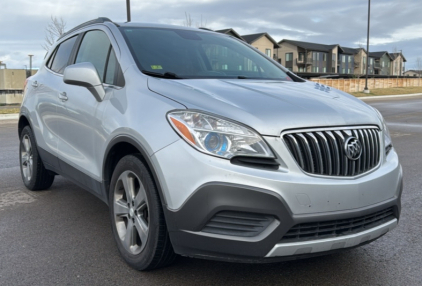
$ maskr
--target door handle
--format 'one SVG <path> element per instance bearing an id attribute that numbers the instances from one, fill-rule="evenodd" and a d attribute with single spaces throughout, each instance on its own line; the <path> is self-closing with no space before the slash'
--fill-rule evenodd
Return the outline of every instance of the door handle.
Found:
<path id="1" fill-rule="evenodd" d="M 35 81 L 33 83 L 32 81 L 32 85 L 34 88 L 38 87 L 38 83 L 39 82 Z"/>
<path id="2" fill-rule="evenodd" d="M 68 98 L 66 94 L 66 92 L 62 92 L 58 94 L 60 95 L 58 96 L 61 101 L 64 102 L 68 100 Z"/>

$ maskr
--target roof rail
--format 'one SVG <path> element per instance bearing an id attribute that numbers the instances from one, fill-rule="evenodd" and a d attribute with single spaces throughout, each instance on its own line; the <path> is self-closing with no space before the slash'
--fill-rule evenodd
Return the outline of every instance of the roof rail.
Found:
<path id="1" fill-rule="evenodd" d="M 106 17 L 99 17 L 99 18 L 88 21 L 81 24 L 73 28 L 60 36 L 57 40 L 58 40 L 79 29 L 89 25 L 100 23 L 108 22 L 112 22 L 113 21 Z"/>
<path id="2" fill-rule="evenodd" d="M 204 30 L 215 32 L 214 30 L 204 27 L 199 27 L 199 29 Z"/>

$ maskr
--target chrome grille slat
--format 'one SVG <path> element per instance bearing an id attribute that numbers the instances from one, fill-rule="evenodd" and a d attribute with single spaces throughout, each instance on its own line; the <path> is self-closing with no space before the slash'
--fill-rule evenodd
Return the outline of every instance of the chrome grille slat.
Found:
<path id="1" fill-rule="evenodd" d="M 316 137 L 311 133 L 306 133 L 307 136 L 310 137 L 311 144 L 313 147 L 315 155 L 315 161 L 316 172 L 320 174 L 324 174 L 324 170 L 322 154 L 320 147 L 320 145 Z"/>
<path id="2" fill-rule="evenodd" d="M 284 134 L 283 137 L 289 150 L 301 169 L 308 173 L 313 174 L 327 176 L 356 176 L 364 173 L 376 167 L 380 161 L 381 147 L 379 135 L 379 129 L 374 127 L 367 127 L 363 128 L 341 128 L 337 129 L 331 128 L 327 130 L 314 130 L 294 131 Z M 350 136 L 354 136 L 360 141 L 362 149 L 361 156 L 356 160 L 352 160 L 347 157 L 345 151 L 345 142 Z"/>
<path id="3" fill-rule="evenodd" d="M 363 139 L 365 140 L 364 142 L 366 149 L 366 159 L 365 170 L 368 170 L 371 163 L 370 164 L 371 153 L 369 141 L 369 135 L 367 131 L 368 130 L 363 130 L 365 138 Z"/>
<path id="4" fill-rule="evenodd" d="M 358 130 L 359 135 L 359 140 L 361 140 L 362 146 L 361 165 L 361 169 L 364 173 L 366 166 L 366 147 L 364 135 L 362 130 Z"/>
<path id="5" fill-rule="evenodd" d="M 328 175 L 332 175 L 333 169 L 333 165 L 331 157 L 330 149 L 328 141 L 329 139 L 321 132 L 316 132 L 316 136 L 319 138 L 322 143 L 322 148 L 324 151 L 324 159 L 326 163 L 326 170 Z"/>
<path id="6" fill-rule="evenodd" d="M 345 140 L 345 138 L 342 133 L 341 131 L 334 131 L 335 135 L 337 135 L 337 139 L 340 151 L 340 158 L 342 169 L 342 174 L 340 175 L 347 176 L 348 170 L 348 162 L 346 156 L 345 156 L 342 144 Z"/>
<path id="7" fill-rule="evenodd" d="M 315 173 L 314 162 L 313 158 L 312 157 L 312 153 L 310 148 L 309 143 L 307 139 L 303 134 L 300 133 L 295 135 L 298 136 L 303 143 L 303 148 L 305 152 L 305 156 L 304 156 L 307 160 L 308 168 L 310 169 L 311 173 Z"/>
<path id="8" fill-rule="evenodd" d="M 300 150 L 300 148 L 298 142 L 294 136 L 292 135 L 287 135 L 287 136 L 290 140 L 291 145 L 292 143 L 294 155 L 296 160 L 297 160 L 299 164 L 302 169 L 305 167 L 304 159 Z"/>

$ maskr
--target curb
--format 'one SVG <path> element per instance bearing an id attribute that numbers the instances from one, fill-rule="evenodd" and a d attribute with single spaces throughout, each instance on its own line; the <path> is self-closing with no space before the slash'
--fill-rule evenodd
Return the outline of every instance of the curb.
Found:
<path id="1" fill-rule="evenodd" d="M 418 93 L 414 94 L 408 94 L 396 95 L 392 95 L 374 96 L 366 96 L 358 97 L 356 98 L 363 99 L 379 99 L 392 98 L 409 97 L 422 96 L 422 93 Z"/>
<path id="2" fill-rule="evenodd" d="M 3 120 L 15 120 L 19 119 L 19 113 L 14 113 L 16 114 L 0 114 L 0 121 Z"/>

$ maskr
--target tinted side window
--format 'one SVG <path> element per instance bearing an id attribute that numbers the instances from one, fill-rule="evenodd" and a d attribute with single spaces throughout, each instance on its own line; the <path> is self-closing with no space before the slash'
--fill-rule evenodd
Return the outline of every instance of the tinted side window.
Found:
<path id="1" fill-rule="evenodd" d="M 53 52 L 48 61 L 46 65 L 47 65 L 47 67 L 51 69 L 52 63 L 55 55 L 57 51 L 57 47 Z"/>
<path id="2" fill-rule="evenodd" d="M 106 84 L 110 84 L 113 85 L 114 83 L 115 74 L 116 70 L 117 62 L 116 56 L 114 51 L 112 47 L 111 49 L 108 61 L 106 73 L 104 81 Z"/>
<path id="3" fill-rule="evenodd" d="M 101 80 L 103 81 L 106 63 L 109 49 L 111 45 L 110 41 L 105 33 L 101 31 L 95 30 L 86 33 L 83 39 L 78 52 L 75 63 L 87 62 L 91 62 L 95 67 Z"/>
<path id="4" fill-rule="evenodd" d="M 68 64 L 69 58 L 73 48 L 75 42 L 77 38 L 77 36 L 75 36 L 71 38 L 60 44 L 54 57 L 53 61 L 51 65 L 51 70 L 61 74 L 65 71 L 64 70 Z"/>

